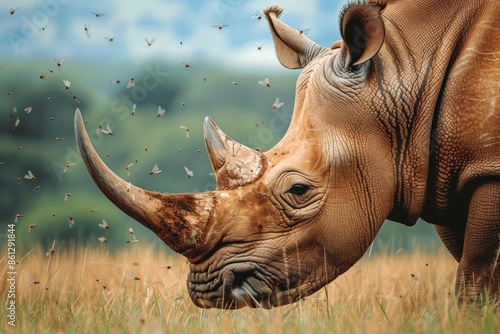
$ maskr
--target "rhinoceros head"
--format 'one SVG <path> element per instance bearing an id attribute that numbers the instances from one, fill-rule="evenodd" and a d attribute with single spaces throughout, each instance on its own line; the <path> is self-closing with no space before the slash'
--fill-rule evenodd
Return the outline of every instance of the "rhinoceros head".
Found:
<path id="1" fill-rule="evenodd" d="M 239 144 L 227 136 L 208 117 L 204 123 L 205 139 L 209 157 L 216 176 L 217 186 L 214 191 L 195 194 L 161 194 L 132 186 L 109 170 L 97 155 L 89 140 L 79 110 L 75 117 L 75 132 L 80 152 L 92 177 L 103 193 L 123 211 L 151 230 L 173 250 L 187 257 L 191 267 L 187 283 L 190 296 L 196 305 L 206 308 L 272 307 L 294 302 L 316 291 L 344 272 L 360 258 L 373 240 L 383 221 L 392 210 L 394 180 L 390 172 L 392 168 L 384 140 L 366 117 L 356 114 L 356 109 L 364 106 L 352 103 L 352 97 L 362 93 L 363 82 L 369 71 L 369 59 L 376 54 L 383 41 L 383 26 L 379 17 L 380 7 L 352 5 L 344 14 L 341 26 L 344 40 L 328 48 L 321 47 L 278 20 L 282 10 L 277 6 L 268 7 L 265 11 L 273 36 L 279 60 L 286 67 L 305 68 L 298 79 L 295 108 L 290 127 L 284 137 L 274 148 L 262 153 Z M 389 189 L 380 194 L 374 189 Z M 370 150 L 358 150 L 367 146 Z M 361 128 L 364 135 L 358 136 Z"/>

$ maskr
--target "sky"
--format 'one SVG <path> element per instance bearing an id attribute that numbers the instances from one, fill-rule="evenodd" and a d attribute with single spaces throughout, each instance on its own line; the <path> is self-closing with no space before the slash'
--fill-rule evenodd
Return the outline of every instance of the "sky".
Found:
<path id="1" fill-rule="evenodd" d="M 91 62 L 130 61 L 136 62 L 156 57 L 183 61 L 187 63 L 203 60 L 217 62 L 230 67 L 243 69 L 250 65 L 259 66 L 265 69 L 281 67 L 276 58 L 270 32 L 265 19 L 259 20 L 254 17 L 257 11 L 261 13 L 265 7 L 277 3 L 269 0 L 208 0 L 196 1 L 174 0 L 126 1 L 112 0 L 100 1 L 56 0 L 8 0 L 2 2 L 0 9 L 0 59 L 26 60 L 43 57 Z M 282 0 L 279 4 L 285 9 L 280 19 L 296 29 L 310 29 L 306 36 L 325 47 L 340 38 L 338 30 L 338 14 L 344 0 L 315 0 L 306 2 L 302 0 Z M 155 40 L 149 47 L 144 39 Z M 224 25 L 222 31 L 212 26 Z M 86 24 L 88 28 L 89 37 L 84 30 Z M 258 52 L 257 45 L 262 45 L 262 49 Z M 103 14 L 97 17 L 92 13 Z"/>

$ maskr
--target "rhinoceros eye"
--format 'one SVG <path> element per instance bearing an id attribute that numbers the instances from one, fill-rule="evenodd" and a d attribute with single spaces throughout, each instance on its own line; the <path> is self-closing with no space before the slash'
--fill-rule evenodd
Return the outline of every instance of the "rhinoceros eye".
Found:
<path id="1" fill-rule="evenodd" d="M 309 189 L 310 187 L 306 185 L 302 184 L 293 184 L 289 190 L 286 192 L 296 195 L 300 196 L 305 194 Z"/>

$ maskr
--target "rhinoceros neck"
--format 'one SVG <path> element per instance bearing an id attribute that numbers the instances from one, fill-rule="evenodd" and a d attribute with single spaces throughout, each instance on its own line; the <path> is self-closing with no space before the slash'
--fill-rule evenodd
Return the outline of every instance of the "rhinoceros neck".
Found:
<path id="1" fill-rule="evenodd" d="M 394 207 L 389 219 L 408 225 L 413 225 L 421 214 L 426 199 L 428 184 L 428 176 L 431 160 L 432 133 L 435 133 L 445 87 L 450 69 L 460 51 L 462 42 L 473 17 L 479 10 L 480 2 L 469 1 L 466 6 L 459 1 L 444 2 L 440 1 L 423 0 L 419 1 L 407 1 L 408 6 L 396 5 L 389 2 L 383 13 L 383 18 L 386 30 L 386 41 L 374 63 L 375 79 L 379 88 L 374 104 L 380 122 L 389 136 L 394 160 L 394 172 L 397 184 L 394 196 Z"/>

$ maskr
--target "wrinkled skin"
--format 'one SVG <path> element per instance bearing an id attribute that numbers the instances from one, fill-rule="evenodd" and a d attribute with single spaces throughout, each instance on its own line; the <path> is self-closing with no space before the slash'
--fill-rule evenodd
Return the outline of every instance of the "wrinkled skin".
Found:
<path id="1" fill-rule="evenodd" d="M 279 61 L 288 68 L 304 68 L 297 81 L 295 108 L 289 129 L 282 140 L 268 152 L 260 153 L 237 143 L 224 135 L 208 117 L 204 125 L 206 146 L 217 180 L 216 191 L 197 194 L 160 194 L 132 187 L 112 173 L 101 161 L 90 144 L 79 110 L 75 118 L 75 132 L 80 151 L 90 173 L 104 194 L 126 213 L 149 228 L 174 250 L 186 256 L 190 264 L 188 291 L 193 302 L 200 307 L 239 308 L 246 306 L 269 308 L 294 302 L 316 291 L 344 272 L 360 259 L 387 218 L 411 226 L 420 217 L 435 225 L 442 240 L 458 262 L 456 293 L 461 301 L 477 301 L 486 292 L 498 299 L 500 274 L 497 254 L 500 242 L 500 111 L 496 103 L 500 90 L 500 9 L 493 1 L 460 1 L 403 0 L 384 4 L 361 4 L 344 7 L 339 25 L 343 39 L 326 48 L 316 44 L 279 20 L 282 10 L 279 6 L 268 7 L 264 12 L 269 23 Z"/>

